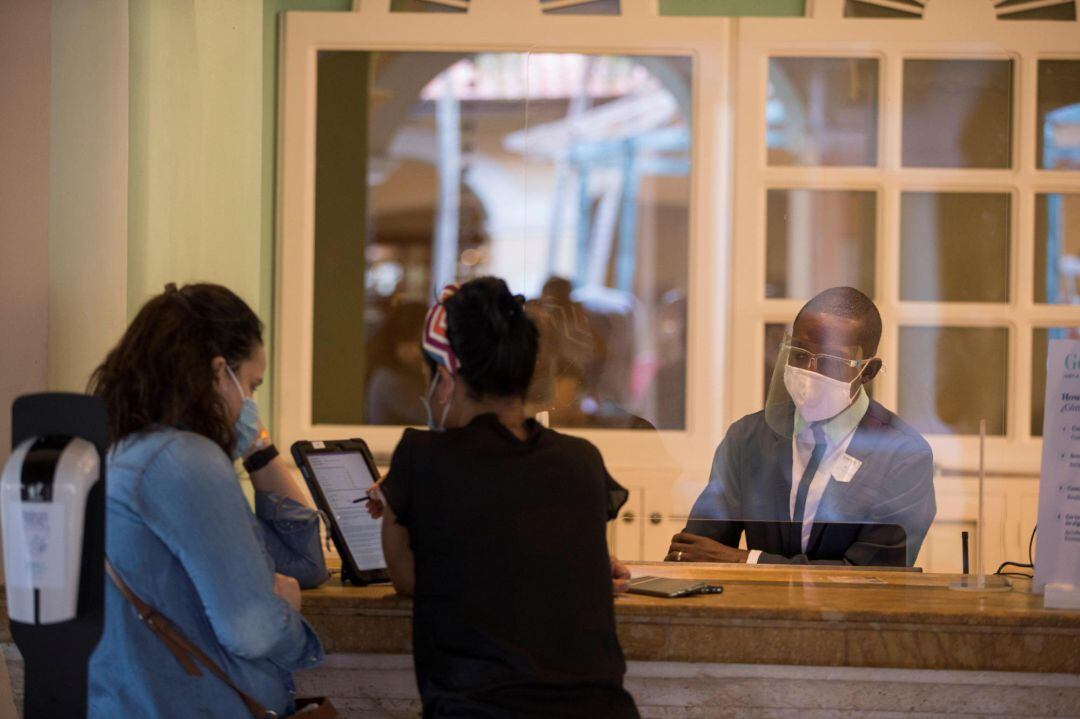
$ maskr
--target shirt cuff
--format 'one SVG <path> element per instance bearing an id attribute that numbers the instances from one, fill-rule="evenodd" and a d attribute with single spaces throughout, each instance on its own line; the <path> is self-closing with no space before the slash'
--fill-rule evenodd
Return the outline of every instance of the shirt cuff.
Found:
<path id="1" fill-rule="evenodd" d="M 750 550 L 746 561 L 747 564 L 757 564 L 762 553 L 762 550 Z"/>
<path id="2" fill-rule="evenodd" d="M 264 492 L 256 490 L 255 495 L 255 514 L 261 519 L 274 523 L 285 522 L 288 529 L 295 529 L 299 525 L 303 525 L 317 520 L 318 512 L 290 498 L 275 492 Z"/>

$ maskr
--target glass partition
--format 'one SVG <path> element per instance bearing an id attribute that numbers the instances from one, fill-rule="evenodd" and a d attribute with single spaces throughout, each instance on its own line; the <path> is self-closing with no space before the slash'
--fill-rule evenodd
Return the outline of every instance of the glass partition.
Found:
<path id="1" fill-rule="evenodd" d="M 691 164 L 690 61 L 685 57 L 514 53 L 322 52 L 319 59 L 320 100 L 318 154 L 312 415 L 316 424 L 415 425 L 426 421 L 420 398 L 428 385 L 418 344 L 425 309 L 444 285 L 486 275 L 500 276 L 529 301 L 528 310 L 541 328 L 543 351 L 530 399 L 533 410 L 548 411 L 555 427 L 683 429 L 685 423 L 687 275 L 689 262 L 689 180 Z"/>
<path id="2" fill-rule="evenodd" d="M 423 425 L 428 374 L 417 341 L 425 311 L 443 285 L 490 274 L 505 279 L 539 329 L 541 343 L 526 412 L 600 447 L 610 474 L 631 492 L 611 530 L 611 548 L 627 559 L 664 560 L 673 536 L 686 528 L 767 553 L 959 571 L 959 532 L 975 532 L 980 425 L 985 421 L 987 569 L 1024 555 L 1032 521 L 1026 500 L 1037 480 L 1047 341 L 1078 333 L 1080 300 L 1080 186 L 1076 184 L 1076 57 L 1043 55 L 984 40 L 960 47 L 917 32 L 935 18 L 895 22 L 897 38 L 883 36 L 886 19 L 839 20 L 845 31 L 806 17 L 807 37 L 773 35 L 750 19 L 740 20 L 738 46 L 717 51 L 673 42 L 640 53 L 489 51 L 322 51 L 319 60 L 315 236 L 311 374 L 311 426 L 328 434 L 346 428 L 374 438 L 383 460 L 405 425 Z M 795 320 L 808 301 L 831 288 L 853 288 L 824 310 L 856 334 L 850 341 L 824 340 Z M 606 22 L 604 12 L 630 13 L 625 2 L 535 5 L 535 15 L 553 27 Z M 399 20 L 422 6 L 394 1 Z M 852 22 L 874 37 L 853 41 Z"/>

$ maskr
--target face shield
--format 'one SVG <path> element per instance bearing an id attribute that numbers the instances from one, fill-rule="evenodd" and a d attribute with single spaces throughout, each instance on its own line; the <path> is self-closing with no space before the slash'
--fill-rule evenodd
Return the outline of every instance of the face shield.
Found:
<path id="1" fill-rule="evenodd" d="M 787 333 L 780 346 L 768 389 L 765 410 L 767 422 L 776 433 L 790 438 L 794 431 L 796 415 L 804 423 L 825 422 L 844 411 L 857 397 L 860 379 L 875 357 L 864 357 L 860 346 L 803 347 Z"/>

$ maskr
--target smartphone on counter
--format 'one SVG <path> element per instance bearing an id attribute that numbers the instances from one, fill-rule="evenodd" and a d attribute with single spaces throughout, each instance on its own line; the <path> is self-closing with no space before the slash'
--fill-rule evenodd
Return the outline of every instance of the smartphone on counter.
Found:
<path id="1" fill-rule="evenodd" d="M 628 592 L 632 593 L 658 597 L 671 598 L 690 596 L 701 594 L 718 594 L 723 592 L 723 587 L 700 580 L 694 580 L 658 577 L 654 576 L 644 576 L 631 579 Z"/>

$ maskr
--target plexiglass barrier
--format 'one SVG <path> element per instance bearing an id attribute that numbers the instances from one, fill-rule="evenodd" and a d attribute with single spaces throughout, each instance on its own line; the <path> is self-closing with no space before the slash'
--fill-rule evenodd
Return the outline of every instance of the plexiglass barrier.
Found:
<path id="1" fill-rule="evenodd" d="M 672 559 L 673 536 L 685 531 L 767 562 L 840 562 L 961 571 L 963 532 L 970 534 L 970 568 L 1025 560 L 1035 509 L 1047 339 L 1078 333 L 1080 309 L 1080 187 L 1070 175 L 1080 168 L 1078 60 L 1038 60 L 1035 107 L 1022 106 L 1016 58 L 877 56 L 871 43 L 862 53 L 778 54 L 764 58 L 760 108 L 732 110 L 738 138 L 761 137 L 757 170 L 700 151 L 699 141 L 717 128 L 698 126 L 693 110 L 698 68 L 691 56 L 507 52 L 322 52 L 320 58 L 318 149 L 312 396 L 312 423 L 353 428 L 421 425 L 427 377 L 418 342 L 424 313 L 443 285 L 488 275 L 504 278 L 540 331 L 540 349 L 526 412 L 602 446 L 608 469 L 631 492 L 611 531 L 612 548 L 627 559 Z M 702 186 L 702 163 L 727 163 L 743 199 L 721 222 L 755 262 L 734 266 L 725 255 L 722 272 L 755 274 L 710 314 L 691 278 L 715 238 L 694 229 L 694 203 L 711 203 L 723 188 Z M 900 94 L 886 95 L 882 85 L 888 63 L 903 70 Z M 1018 136 L 1014 118 L 1030 112 L 1039 126 Z M 693 373 L 719 355 L 727 373 Z M 1002 169 L 1024 173 L 1024 182 L 1003 179 Z M 735 221 L 760 210 L 760 222 Z M 982 511 L 977 510 L 982 456 Z"/>

